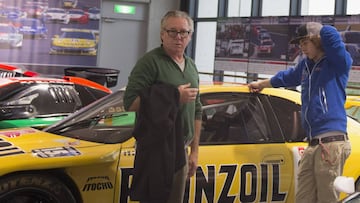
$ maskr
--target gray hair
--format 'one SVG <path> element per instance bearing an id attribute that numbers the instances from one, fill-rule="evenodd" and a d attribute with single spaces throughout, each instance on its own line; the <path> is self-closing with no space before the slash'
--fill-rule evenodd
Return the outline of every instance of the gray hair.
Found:
<path id="1" fill-rule="evenodd" d="M 175 17 L 184 18 L 186 19 L 190 28 L 190 31 L 193 32 L 194 30 L 194 24 L 192 18 L 185 12 L 177 10 L 172 10 L 174 11 L 169 11 L 165 14 L 161 20 L 161 31 L 165 29 L 167 19 L 171 17 Z"/>

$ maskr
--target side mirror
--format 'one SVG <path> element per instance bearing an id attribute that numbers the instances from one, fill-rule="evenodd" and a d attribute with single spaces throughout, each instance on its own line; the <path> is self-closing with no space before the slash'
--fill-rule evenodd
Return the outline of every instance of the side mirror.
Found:
<path id="1" fill-rule="evenodd" d="M 351 194 L 355 192 L 354 178 L 352 177 L 339 176 L 335 178 L 334 183 L 335 190 L 339 192 L 343 192 L 349 194 Z"/>

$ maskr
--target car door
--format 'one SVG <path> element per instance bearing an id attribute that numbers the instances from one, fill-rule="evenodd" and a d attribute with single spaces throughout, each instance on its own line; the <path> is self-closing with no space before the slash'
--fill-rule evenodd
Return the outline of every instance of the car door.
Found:
<path id="1" fill-rule="evenodd" d="M 294 186 L 294 169 L 293 154 L 291 150 L 285 143 L 284 137 L 279 125 L 276 117 L 268 101 L 258 94 L 240 93 L 227 92 L 225 93 L 209 93 L 201 95 L 203 106 L 203 123 L 202 127 L 199 154 L 199 166 L 195 176 L 188 183 L 184 202 L 286 202 L 288 198 L 293 196 Z"/>
<path id="2" fill-rule="evenodd" d="M 298 164 L 303 153 L 308 144 L 307 142 L 306 133 L 301 124 L 301 108 L 300 104 L 298 104 L 286 98 L 273 96 L 266 96 L 262 103 L 269 103 L 273 112 L 274 112 L 276 116 L 276 120 L 278 123 L 284 136 L 286 147 L 291 151 L 293 156 L 294 176 L 293 178 L 294 182 L 294 193 L 296 192 L 297 176 L 298 168 Z M 288 202 L 292 202 L 292 198 L 295 198 L 290 196 Z"/>

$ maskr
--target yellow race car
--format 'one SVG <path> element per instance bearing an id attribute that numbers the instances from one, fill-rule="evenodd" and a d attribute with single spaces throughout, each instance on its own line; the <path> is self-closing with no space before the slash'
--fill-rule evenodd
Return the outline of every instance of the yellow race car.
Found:
<path id="1" fill-rule="evenodd" d="M 97 55 L 98 37 L 98 31 L 95 30 L 81 29 L 61 28 L 61 35 L 55 35 L 52 39 L 49 54 L 54 54 L 75 55 L 89 55 L 93 56 Z"/>
<path id="2" fill-rule="evenodd" d="M 184 202 L 194 203 L 207 202 L 294 202 L 297 166 L 302 153 L 308 144 L 304 141 L 305 135 L 300 125 L 300 94 L 295 91 L 280 89 L 265 89 L 259 94 L 249 93 L 247 86 L 235 85 L 203 85 L 200 90 L 203 107 L 203 124 L 199 156 L 199 166 L 194 177 L 187 182 Z M 125 111 L 122 103 L 123 91 L 120 90 L 98 100 L 59 122 L 41 131 L 32 128 L 10 129 L 0 131 L 0 202 L 83 203 L 122 203 L 131 202 L 129 196 L 135 153 L 135 140 L 132 135 L 136 113 Z M 360 160 L 360 148 L 354 147 L 360 143 L 360 123 L 348 117 L 348 133 L 353 146 L 352 153 L 346 163 L 344 175 L 356 179 L 356 190 L 360 189 L 359 177 L 360 168 L 357 164 Z"/>

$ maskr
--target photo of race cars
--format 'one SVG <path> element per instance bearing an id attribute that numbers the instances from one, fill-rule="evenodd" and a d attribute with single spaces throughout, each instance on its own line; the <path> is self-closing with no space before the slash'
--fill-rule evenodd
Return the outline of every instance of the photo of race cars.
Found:
<path id="1" fill-rule="evenodd" d="M 99 38 L 100 0 L 16 0 L 12 1 L 0 0 L 0 62 L 13 63 L 54 65 L 91 66 L 96 66 L 96 60 Z"/>
<path id="2" fill-rule="evenodd" d="M 248 72 L 252 73 L 267 74 L 271 75 L 290 66 L 294 66 L 303 56 L 298 45 L 288 43 L 295 35 L 299 26 L 306 22 L 313 21 L 335 26 L 340 34 L 348 52 L 350 53 L 353 60 L 352 76 L 350 82 L 358 82 L 360 67 L 360 15 L 354 15 L 352 16 L 292 16 L 252 17 L 226 18 L 217 22 L 217 26 L 215 50 L 215 62 L 214 69 L 221 71 Z"/>

